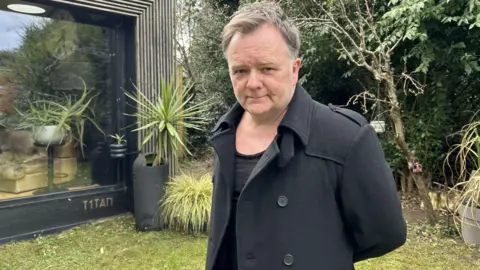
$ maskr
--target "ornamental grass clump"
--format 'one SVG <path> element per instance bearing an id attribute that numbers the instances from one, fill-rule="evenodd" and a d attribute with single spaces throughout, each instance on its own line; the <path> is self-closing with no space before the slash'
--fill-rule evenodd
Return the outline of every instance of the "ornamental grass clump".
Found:
<path id="1" fill-rule="evenodd" d="M 198 179 L 190 174 L 182 174 L 173 178 L 173 180 L 167 183 L 165 189 L 165 196 L 160 202 L 160 207 L 162 210 L 161 220 L 164 226 L 171 229 L 196 234 L 206 232 L 209 224 L 212 195 L 212 175 L 207 173 L 203 175 Z"/>

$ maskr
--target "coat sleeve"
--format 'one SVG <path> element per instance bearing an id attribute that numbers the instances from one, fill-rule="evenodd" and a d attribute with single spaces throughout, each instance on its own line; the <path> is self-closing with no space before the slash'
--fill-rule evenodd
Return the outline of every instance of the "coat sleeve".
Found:
<path id="1" fill-rule="evenodd" d="M 354 245 L 354 262 L 381 256 L 394 250 L 403 245 L 406 240 L 406 224 L 402 214 L 402 209 L 392 172 L 384 157 L 384 153 L 373 127 L 364 124 L 359 130 L 351 146 L 345 162 L 341 179 L 339 184 L 340 202 L 346 227 Z"/>

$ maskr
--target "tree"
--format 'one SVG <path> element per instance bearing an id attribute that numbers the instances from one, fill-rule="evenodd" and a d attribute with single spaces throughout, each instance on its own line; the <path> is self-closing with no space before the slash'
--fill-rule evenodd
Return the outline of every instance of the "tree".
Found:
<path id="1" fill-rule="evenodd" d="M 398 85 L 405 94 L 419 95 L 423 93 L 424 85 L 415 78 L 415 73 L 409 72 L 406 63 L 401 70 L 392 68 L 391 57 L 397 47 L 404 41 L 426 38 L 425 34 L 418 30 L 425 1 L 404 1 L 402 5 L 403 11 L 389 9 L 381 18 L 377 11 L 378 5 L 375 0 L 338 0 L 323 2 L 314 0 L 320 14 L 310 14 L 304 20 L 306 25 L 316 25 L 321 33 L 332 36 L 336 42 L 340 58 L 357 67 L 367 70 L 375 83 L 375 87 L 353 96 L 350 101 L 354 103 L 361 102 L 364 109 L 372 108 L 381 109 L 380 114 L 387 115 L 393 127 L 394 133 L 393 140 L 407 163 L 412 177 L 425 207 L 427 220 L 432 226 L 438 221 L 429 197 L 423 174 L 417 156 L 406 141 L 404 123 L 402 117 L 403 109 L 398 97 Z"/>
<path id="2" fill-rule="evenodd" d="M 176 44 L 177 54 L 177 63 L 182 67 L 184 72 L 183 76 L 194 83 L 194 87 L 192 91 L 194 98 L 191 103 L 193 105 L 214 97 L 217 102 L 211 105 L 210 111 L 204 112 L 202 117 L 210 120 L 205 131 L 192 130 L 187 134 L 192 145 L 192 153 L 197 157 L 201 157 L 207 154 L 210 146 L 208 139 L 211 135 L 209 132 L 219 118 L 235 100 L 232 90 L 226 62 L 221 51 L 221 34 L 223 27 L 228 22 L 228 14 L 231 6 L 217 0 L 204 0 L 200 1 L 190 0 L 181 0 L 177 6 Z M 229 4 L 234 4 L 234 0 Z"/>

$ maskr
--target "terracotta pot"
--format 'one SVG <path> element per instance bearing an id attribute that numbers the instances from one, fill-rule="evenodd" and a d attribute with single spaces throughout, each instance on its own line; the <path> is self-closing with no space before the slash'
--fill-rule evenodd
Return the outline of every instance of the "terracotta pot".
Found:
<path id="1" fill-rule="evenodd" d="M 73 141 L 69 141 L 70 142 L 66 143 L 63 145 L 56 146 L 54 150 L 54 157 L 57 158 L 67 158 L 76 157 L 75 146 Z M 67 138 L 65 141 L 68 141 Z"/>
<path id="2" fill-rule="evenodd" d="M 0 84 L 0 112 L 8 112 L 12 111 L 13 107 L 14 106 L 12 106 L 17 95 L 18 90 L 12 85 L 4 84 Z"/>

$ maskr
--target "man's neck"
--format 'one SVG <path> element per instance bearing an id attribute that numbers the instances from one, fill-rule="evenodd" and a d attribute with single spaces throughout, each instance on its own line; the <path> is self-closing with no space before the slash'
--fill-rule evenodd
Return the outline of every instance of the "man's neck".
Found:
<path id="1" fill-rule="evenodd" d="M 266 115 L 262 116 L 258 116 L 250 114 L 246 110 L 242 118 L 242 121 L 250 128 L 266 129 L 273 128 L 277 128 L 286 113 L 287 109 L 284 109 L 283 111 Z"/>

